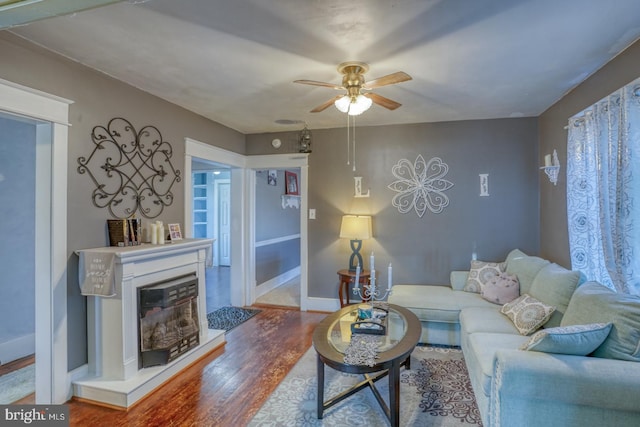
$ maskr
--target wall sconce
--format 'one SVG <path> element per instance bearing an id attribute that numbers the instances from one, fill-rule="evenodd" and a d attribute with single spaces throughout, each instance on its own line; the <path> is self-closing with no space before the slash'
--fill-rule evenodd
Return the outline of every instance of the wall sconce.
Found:
<path id="1" fill-rule="evenodd" d="M 360 265 L 361 269 L 364 269 L 363 259 L 359 252 L 362 246 L 362 240 L 372 238 L 372 225 L 371 216 L 366 216 L 344 215 L 342 219 L 340 231 L 340 238 L 346 238 L 350 239 L 350 245 L 352 252 L 349 261 L 349 271 L 356 271 L 357 265 Z"/>
<path id="2" fill-rule="evenodd" d="M 557 180 L 560 168 L 560 162 L 559 162 L 556 150 L 554 148 L 553 154 L 546 154 L 544 160 L 546 164 L 539 169 L 543 170 L 548 177 L 550 181 L 553 185 L 557 185 Z"/>
<path id="3" fill-rule="evenodd" d="M 311 147 L 311 133 L 308 129 L 306 123 L 305 125 L 299 136 L 299 152 L 304 153 L 310 153 L 312 152 Z"/>

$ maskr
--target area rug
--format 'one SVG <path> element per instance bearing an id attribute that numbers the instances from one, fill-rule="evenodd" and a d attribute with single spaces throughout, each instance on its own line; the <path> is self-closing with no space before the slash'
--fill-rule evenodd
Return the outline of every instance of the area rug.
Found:
<path id="1" fill-rule="evenodd" d="M 30 365 L 15 371 L 0 376 L 0 405 L 9 404 L 14 402 L 35 392 L 35 364 Z"/>
<path id="2" fill-rule="evenodd" d="M 400 425 L 426 427 L 445 426 L 482 426 L 481 419 L 475 400 L 461 350 L 456 348 L 422 346 L 416 348 L 412 354 L 411 370 L 401 370 Z M 318 421 L 316 409 L 317 382 L 315 349 L 310 348 L 272 394 L 250 422 L 248 426 L 388 426 L 389 422 L 369 389 L 362 390 L 325 411 L 323 419 Z M 362 377 L 358 375 L 346 374 L 325 366 L 325 399 L 329 399 L 359 382 Z M 388 404 L 388 381 L 384 379 L 375 384 Z"/>
<path id="3" fill-rule="evenodd" d="M 215 329 L 228 331 L 249 319 L 259 313 L 262 310 L 254 309 L 248 309 L 239 307 L 228 306 L 219 309 L 207 314 L 208 325 L 209 329 Z"/>

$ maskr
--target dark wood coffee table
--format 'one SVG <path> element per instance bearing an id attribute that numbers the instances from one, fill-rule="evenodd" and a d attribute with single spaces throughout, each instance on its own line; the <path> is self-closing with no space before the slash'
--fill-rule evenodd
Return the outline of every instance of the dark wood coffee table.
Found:
<path id="1" fill-rule="evenodd" d="M 400 367 L 404 366 L 410 370 L 410 354 L 418 343 L 421 332 L 421 324 L 417 317 L 407 309 L 393 304 L 388 304 L 389 309 L 387 334 L 382 337 L 380 350 L 375 366 L 344 364 L 344 351 L 347 347 L 351 337 L 350 328 L 350 323 L 355 320 L 357 306 L 348 306 L 326 317 L 316 328 L 313 335 L 313 345 L 317 353 L 318 394 L 317 401 L 317 418 L 321 419 L 325 410 L 347 398 L 364 388 L 369 387 L 389 419 L 392 427 L 399 426 L 399 413 L 400 401 L 399 389 Z M 350 389 L 324 402 L 324 369 L 325 365 L 341 372 L 364 375 L 364 380 Z M 383 399 L 380 393 L 375 386 L 375 382 L 388 375 L 389 379 L 389 406 Z M 373 376 L 368 374 L 378 373 Z"/>

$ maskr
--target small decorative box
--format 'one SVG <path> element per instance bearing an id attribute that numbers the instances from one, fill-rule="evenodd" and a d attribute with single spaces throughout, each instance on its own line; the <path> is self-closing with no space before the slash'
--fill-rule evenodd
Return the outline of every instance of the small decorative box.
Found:
<path id="1" fill-rule="evenodd" d="M 387 330 L 387 311 L 378 307 L 374 307 L 373 310 L 372 317 L 360 320 L 357 321 L 351 324 L 351 332 L 357 334 L 362 334 L 385 335 Z"/>

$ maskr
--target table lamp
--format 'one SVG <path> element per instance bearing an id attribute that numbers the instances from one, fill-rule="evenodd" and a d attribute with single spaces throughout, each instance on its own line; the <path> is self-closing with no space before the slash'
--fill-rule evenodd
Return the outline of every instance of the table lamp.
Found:
<path id="1" fill-rule="evenodd" d="M 355 271 L 358 264 L 360 265 L 362 270 L 364 270 L 363 258 L 359 252 L 362 246 L 362 240 L 372 238 L 372 225 L 371 216 L 343 215 L 340 230 L 340 238 L 349 238 L 352 253 L 349 259 L 349 271 Z"/>

